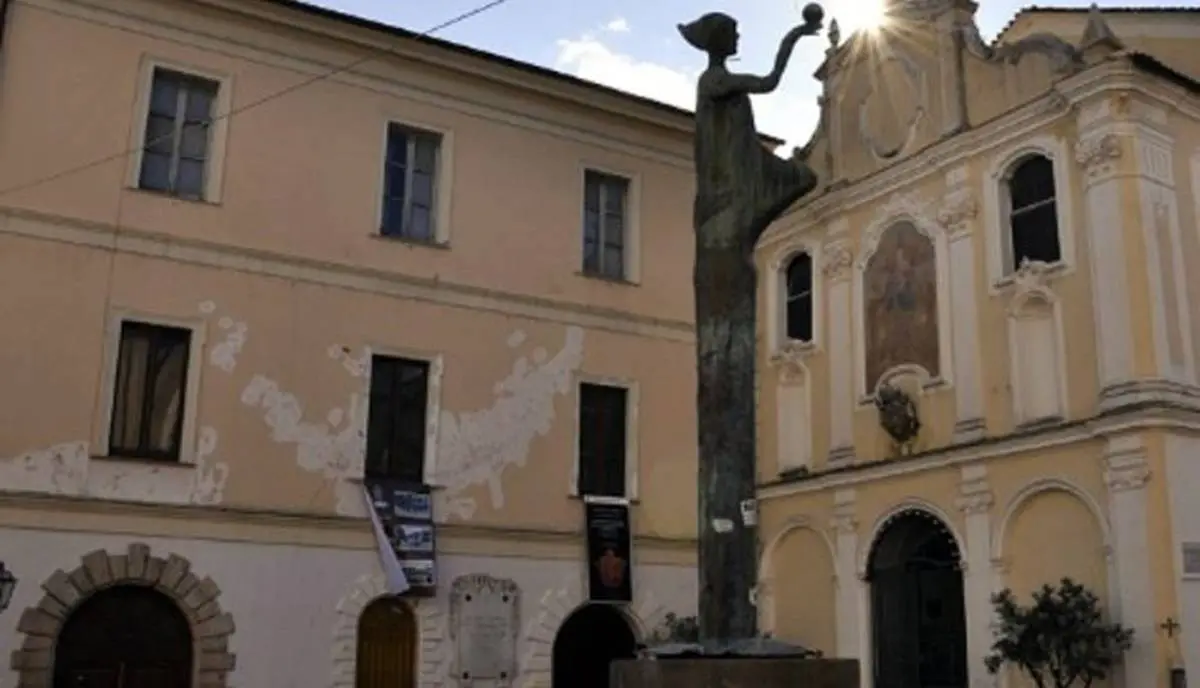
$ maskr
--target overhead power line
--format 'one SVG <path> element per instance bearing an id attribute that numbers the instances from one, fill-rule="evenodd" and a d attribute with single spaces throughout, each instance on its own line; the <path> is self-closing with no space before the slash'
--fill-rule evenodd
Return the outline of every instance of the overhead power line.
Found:
<path id="1" fill-rule="evenodd" d="M 211 127 L 215 122 L 235 116 L 322 81 L 354 69 L 379 58 L 378 54 L 371 54 L 326 72 L 321 73 L 216 116 L 210 119 L 205 126 Z M 33 188 L 71 176 L 129 156 L 162 141 L 170 139 L 174 136 L 174 132 L 143 142 L 138 146 L 120 151 L 52 174 L 0 190 L 0 197 Z M 492 0 L 456 16 L 413 36 L 417 39 L 423 38 L 499 6 L 510 0 Z M 386 54 L 395 55 L 394 51 L 386 50 Z"/>

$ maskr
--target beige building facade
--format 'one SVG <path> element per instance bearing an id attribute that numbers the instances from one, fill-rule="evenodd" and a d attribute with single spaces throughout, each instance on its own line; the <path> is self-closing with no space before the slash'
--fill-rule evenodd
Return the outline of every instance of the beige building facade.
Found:
<path id="1" fill-rule="evenodd" d="M 0 311 L 7 323 L 0 338 L 0 558 L 19 580 L 11 607 L 0 615 L 0 651 L 11 660 L 0 686 L 135 685 L 254 686 L 583 686 L 566 669 L 601 666 L 653 630 L 668 612 L 692 614 L 695 606 L 695 437 L 691 275 L 691 115 L 475 51 L 281 0 L 16 0 L 7 6 L 0 59 Z M 392 480 L 430 491 L 434 528 L 411 527 L 408 546 L 433 550 L 433 567 L 405 569 L 434 583 L 425 596 L 389 597 L 363 485 Z M 599 565 L 585 545 L 585 501 L 629 513 L 632 548 Z M 632 592 L 592 605 L 595 576 L 631 582 Z"/>
<path id="2" fill-rule="evenodd" d="M 1007 586 L 1025 601 L 1036 588 L 1068 575 L 1098 594 L 1107 615 L 1136 631 L 1113 685 L 1168 686 L 1173 671 L 1200 672 L 1200 513 L 1195 505 L 1200 398 L 1196 369 L 1200 346 L 1200 88 L 1200 14 L 1194 10 L 1026 10 L 991 44 L 980 39 L 971 2 L 893 2 L 888 25 L 831 47 L 819 76 L 824 84 L 822 124 L 809 149 L 826 186 L 769 233 L 758 247 L 763 328 L 760 419 L 761 623 L 779 637 L 862 661 L 864 687 L 1025 685 L 1015 673 L 989 677 L 982 661 L 992 645 L 990 594 Z"/>

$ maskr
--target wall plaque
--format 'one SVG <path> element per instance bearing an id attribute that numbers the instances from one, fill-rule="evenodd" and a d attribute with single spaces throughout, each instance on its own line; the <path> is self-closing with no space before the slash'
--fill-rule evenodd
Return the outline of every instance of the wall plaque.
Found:
<path id="1" fill-rule="evenodd" d="M 633 602 L 632 584 L 630 510 L 627 504 L 587 502 L 585 506 L 585 527 L 587 539 L 587 562 L 590 600 L 596 602 Z"/>
<path id="2" fill-rule="evenodd" d="M 516 643 L 519 630 L 519 589 L 513 580 L 495 578 L 482 574 L 468 574 L 454 579 L 451 591 L 451 637 L 455 644 L 455 675 L 461 688 L 478 687 L 497 688 L 511 686 L 517 676 Z"/>

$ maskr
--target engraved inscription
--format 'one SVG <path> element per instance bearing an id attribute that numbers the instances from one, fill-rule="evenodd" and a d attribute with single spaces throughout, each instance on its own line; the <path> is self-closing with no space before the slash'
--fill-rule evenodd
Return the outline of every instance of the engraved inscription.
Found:
<path id="1" fill-rule="evenodd" d="M 451 591 L 451 630 L 456 649 L 455 677 L 461 687 L 475 686 L 502 687 L 511 686 L 517 674 L 516 657 L 516 638 L 519 626 L 518 611 L 518 588 L 514 581 L 474 573 L 456 578 Z"/>

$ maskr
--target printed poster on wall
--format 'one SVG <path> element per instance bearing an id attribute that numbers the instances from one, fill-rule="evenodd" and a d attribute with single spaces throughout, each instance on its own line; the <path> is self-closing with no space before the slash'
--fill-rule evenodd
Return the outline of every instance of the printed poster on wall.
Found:
<path id="1" fill-rule="evenodd" d="M 632 602 L 633 597 L 632 582 L 630 509 L 627 504 L 587 502 L 585 506 L 585 525 L 588 562 L 589 600 L 595 602 Z"/>
<path id="2" fill-rule="evenodd" d="M 434 596 L 436 589 L 435 535 L 432 508 L 432 498 L 428 487 L 391 479 L 367 477 L 364 481 L 374 510 L 394 551 L 410 587 L 407 595 L 427 597 Z"/>

